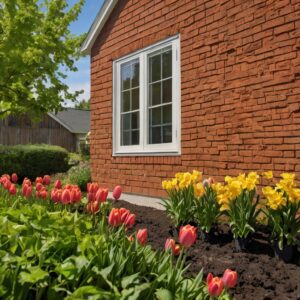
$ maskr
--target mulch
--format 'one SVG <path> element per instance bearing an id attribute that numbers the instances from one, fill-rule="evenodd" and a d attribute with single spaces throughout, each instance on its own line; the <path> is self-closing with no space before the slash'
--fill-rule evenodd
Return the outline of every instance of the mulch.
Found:
<path id="1" fill-rule="evenodd" d="M 187 262 L 190 266 L 187 275 L 190 276 L 198 273 L 203 267 L 205 276 L 209 271 L 216 275 L 221 276 L 226 268 L 230 268 L 238 271 L 238 283 L 236 287 L 232 292 L 234 299 L 257 300 L 263 299 L 267 300 L 282 299 L 300 299 L 300 263 L 299 252 L 295 262 L 287 264 L 274 257 L 274 253 L 268 238 L 268 234 L 264 228 L 257 231 L 253 237 L 249 250 L 245 253 L 236 252 L 233 238 L 230 232 L 228 225 L 219 223 L 217 235 L 212 242 L 203 241 L 199 236 L 196 243 L 188 252 Z M 151 208 L 134 205 L 123 201 L 112 204 L 116 207 L 125 207 L 135 214 L 137 218 L 135 229 L 143 228 L 147 228 L 149 236 L 148 243 L 155 249 L 163 249 L 166 238 L 173 236 L 178 241 L 177 231 L 172 225 L 165 212 Z"/>

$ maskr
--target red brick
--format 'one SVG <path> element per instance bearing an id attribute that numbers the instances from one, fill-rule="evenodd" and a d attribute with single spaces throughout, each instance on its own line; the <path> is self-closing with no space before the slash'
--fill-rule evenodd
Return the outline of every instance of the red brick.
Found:
<path id="1" fill-rule="evenodd" d="M 192 0 L 188 1 L 174 0 L 153 1 L 147 0 L 129 0 L 124 4 L 118 3 L 95 43 L 91 57 L 91 160 L 93 180 L 100 182 L 111 188 L 116 184 L 122 184 L 125 192 L 161 196 L 167 195 L 161 189 L 161 180 L 172 177 L 178 171 L 191 171 L 195 168 L 201 169 L 204 173 L 222 180 L 224 175 L 235 175 L 243 171 L 272 169 L 279 173 L 285 171 L 296 171 L 300 176 L 300 168 L 297 162 L 300 157 L 300 115 L 299 110 L 300 88 L 299 68 L 300 8 L 299 0 L 268 1 L 264 0 L 246 1 L 210 1 Z M 123 56 L 171 36 L 180 32 L 181 40 L 181 132 L 182 156 L 112 157 L 112 61 Z"/>

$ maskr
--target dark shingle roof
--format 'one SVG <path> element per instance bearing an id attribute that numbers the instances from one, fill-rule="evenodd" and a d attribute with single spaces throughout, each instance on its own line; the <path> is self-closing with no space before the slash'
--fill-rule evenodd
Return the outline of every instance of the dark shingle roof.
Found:
<path id="1" fill-rule="evenodd" d="M 72 108 L 66 108 L 65 110 L 61 111 L 56 114 L 52 113 L 48 113 L 48 115 L 54 119 L 71 132 L 74 133 L 86 133 L 90 131 L 90 111 L 88 110 L 83 110 Z"/>

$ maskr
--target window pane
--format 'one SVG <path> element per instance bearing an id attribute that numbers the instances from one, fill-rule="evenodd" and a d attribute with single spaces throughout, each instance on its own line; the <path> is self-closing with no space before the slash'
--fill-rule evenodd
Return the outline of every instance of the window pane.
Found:
<path id="1" fill-rule="evenodd" d="M 169 126 L 164 126 L 163 129 L 163 143 L 171 143 L 172 141 L 172 127 L 171 125 Z"/>
<path id="2" fill-rule="evenodd" d="M 139 88 L 135 88 L 137 89 L 133 89 L 132 92 L 132 105 L 131 110 L 134 110 L 139 109 Z"/>
<path id="3" fill-rule="evenodd" d="M 167 78 L 172 76 L 172 51 L 170 50 L 166 52 L 165 51 L 162 55 L 163 63 L 163 78 Z"/>
<path id="4" fill-rule="evenodd" d="M 161 107 L 158 107 L 150 110 L 151 112 L 151 125 L 160 125 L 161 123 Z"/>
<path id="5" fill-rule="evenodd" d="M 139 130 L 135 130 L 131 132 L 131 135 L 132 141 L 131 145 L 138 145 L 139 143 Z"/>
<path id="6" fill-rule="evenodd" d="M 137 62 L 132 65 L 132 88 L 139 86 L 139 63 Z"/>
<path id="7" fill-rule="evenodd" d="M 163 84 L 163 103 L 173 102 L 172 101 L 172 79 L 168 79 L 168 80 L 163 81 L 162 86 Z"/>
<path id="8" fill-rule="evenodd" d="M 152 106 L 156 105 L 161 104 L 161 82 L 159 82 L 150 85 L 150 106 Z"/>
<path id="9" fill-rule="evenodd" d="M 122 112 L 126 112 L 130 110 L 130 90 L 128 91 L 122 92 Z"/>
<path id="10" fill-rule="evenodd" d="M 156 81 L 161 80 L 161 54 L 158 55 L 150 57 L 149 61 L 150 75 L 150 82 L 152 82 Z"/>
<path id="11" fill-rule="evenodd" d="M 139 129 L 139 112 L 134 112 L 136 113 L 132 113 L 131 116 L 131 129 Z"/>
<path id="12" fill-rule="evenodd" d="M 130 121 L 131 117 L 131 114 L 125 114 L 121 116 L 122 120 L 122 130 L 127 130 L 131 129 Z"/>
<path id="13" fill-rule="evenodd" d="M 150 139 L 149 143 L 151 144 L 155 144 L 163 142 L 161 140 L 161 128 L 159 125 L 158 127 L 154 127 L 150 128 Z"/>
<path id="14" fill-rule="evenodd" d="M 123 131 L 122 134 L 122 145 L 127 146 L 125 145 L 130 145 L 130 136 L 131 132 L 129 131 Z"/>
<path id="15" fill-rule="evenodd" d="M 122 86 L 121 84 L 122 90 L 130 89 L 131 72 L 131 65 L 127 65 L 129 64 L 125 65 L 122 65 L 121 68 L 121 78 Z"/>
<path id="16" fill-rule="evenodd" d="M 165 124 L 172 123 L 172 105 L 165 105 L 167 106 L 163 106 L 163 123 Z"/>

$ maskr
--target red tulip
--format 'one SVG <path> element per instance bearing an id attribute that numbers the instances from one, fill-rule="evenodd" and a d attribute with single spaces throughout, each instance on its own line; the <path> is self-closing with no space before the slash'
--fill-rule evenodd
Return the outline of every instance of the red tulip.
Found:
<path id="1" fill-rule="evenodd" d="M 11 184 L 10 189 L 9 187 L 9 192 L 11 195 L 15 195 L 17 191 L 15 184 Z"/>
<path id="2" fill-rule="evenodd" d="M 109 215 L 108 222 L 111 226 L 116 227 L 120 226 L 121 224 L 121 215 L 119 209 L 115 208 L 113 208 L 110 213 Z"/>
<path id="3" fill-rule="evenodd" d="M 223 283 L 223 281 L 218 277 L 213 277 L 213 276 L 210 272 L 207 277 L 207 281 L 208 291 L 211 296 L 216 297 L 220 296 L 224 288 Z"/>
<path id="4" fill-rule="evenodd" d="M 121 222 L 124 222 L 127 217 L 130 213 L 130 211 L 124 208 L 120 208 L 119 210 L 121 217 Z"/>
<path id="5" fill-rule="evenodd" d="M 89 192 L 87 196 L 89 202 L 91 202 L 95 201 L 95 193 L 93 193 Z"/>
<path id="6" fill-rule="evenodd" d="M 189 225 L 187 225 L 180 228 L 179 239 L 180 244 L 182 244 L 185 248 L 189 248 L 190 247 L 195 243 L 197 235 L 196 232 L 196 227 Z"/>
<path id="7" fill-rule="evenodd" d="M 46 188 L 41 188 L 43 189 L 39 191 L 39 197 L 43 199 L 46 199 L 47 197 L 47 192 Z"/>
<path id="8" fill-rule="evenodd" d="M 225 287 L 226 288 L 231 288 L 235 287 L 235 286 L 237 282 L 237 272 L 233 271 L 229 269 L 226 269 L 223 275 L 222 280 Z"/>
<path id="9" fill-rule="evenodd" d="M 137 239 L 141 245 L 145 245 L 147 241 L 148 237 L 148 233 L 147 229 L 140 229 L 139 231 L 138 229 L 137 235 Z"/>
<path id="10" fill-rule="evenodd" d="M 178 244 L 176 245 L 175 246 L 173 250 L 172 249 L 174 256 L 178 256 L 180 253 L 181 249 L 179 245 Z"/>
<path id="11" fill-rule="evenodd" d="M 62 184 L 60 180 L 56 180 L 54 184 L 54 187 L 58 189 L 61 189 L 62 188 Z"/>
<path id="12" fill-rule="evenodd" d="M 180 246 L 176 244 L 174 239 L 170 239 L 170 238 L 166 240 L 165 245 L 165 250 L 169 251 L 168 250 L 170 249 L 175 256 L 179 255 L 180 251 Z"/>
<path id="13" fill-rule="evenodd" d="M 97 183 L 88 183 L 87 186 L 87 191 L 90 193 L 96 193 L 99 188 L 99 184 Z"/>
<path id="14" fill-rule="evenodd" d="M 39 182 L 35 184 L 37 185 L 35 186 L 36 190 L 36 191 L 40 191 L 43 187 L 43 185 Z"/>
<path id="15" fill-rule="evenodd" d="M 135 214 L 129 214 L 126 218 L 124 222 L 123 222 L 126 227 L 126 228 L 130 229 L 131 228 L 135 225 L 136 218 Z"/>
<path id="16" fill-rule="evenodd" d="M 54 187 L 51 191 L 50 196 L 51 200 L 55 203 L 59 202 L 58 197 L 58 190 L 55 188 Z"/>
<path id="17" fill-rule="evenodd" d="M 26 188 L 24 196 L 27 198 L 30 198 L 32 195 L 32 186 L 26 185 L 27 188 Z"/>
<path id="18" fill-rule="evenodd" d="M 107 200 L 108 194 L 109 193 L 108 189 L 103 189 L 102 196 L 101 194 L 102 198 L 101 196 L 101 202 L 105 202 Z"/>
<path id="19" fill-rule="evenodd" d="M 65 204 L 65 205 L 70 203 L 71 201 L 71 194 L 69 189 L 64 189 L 62 193 L 61 200 L 62 203 Z"/>
<path id="20" fill-rule="evenodd" d="M 51 181 L 51 177 L 49 175 L 45 175 L 43 178 L 43 184 L 46 185 L 50 185 Z"/>
<path id="21" fill-rule="evenodd" d="M 43 178 L 41 177 L 37 177 L 35 181 L 35 184 L 39 183 L 43 184 Z"/>
<path id="22" fill-rule="evenodd" d="M 105 202 L 103 201 L 102 201 L 104 190 L 100 188 L 99 188 L 95 194 L 94 198 L 96 199 L 94 200 L 101 202 Z"/>
<path id="23" fill-rule="evenodd" d="M 100 202 L 96 201 L 92 201 L 94 202 L 90 202 L 88 203 L 86 208 L 89 213 L 95 214 L 99 211 L 100 207 Z"/>
<path id="24" fill-rule="evenodd" d="M 122 191 L 122 190 L 121 186 L 116 186 L 114 189 L 112 194 L 115 200 L 118 200 L 120 198 Z"/>
<path id="25" fill-rule="evenodd" d="M 5 178 L 3 184 L 4 189 L 9 190 L 10 188 L 12 183 L 11 183 L 9 179 Z"/>
<path id="26" fill-rule="evenodd" d="M 23 185 L 27 184 L 27 185 L 31 186 L 31 181 L 27 178 L 25 177 L 22 184 Z"/>
<path id="27" fill-rule="evenodd" d="M 18 180 L 18 177 L 16 173 L 13 173 L 11 177 L 12 180 L 15 184 Z"/>

